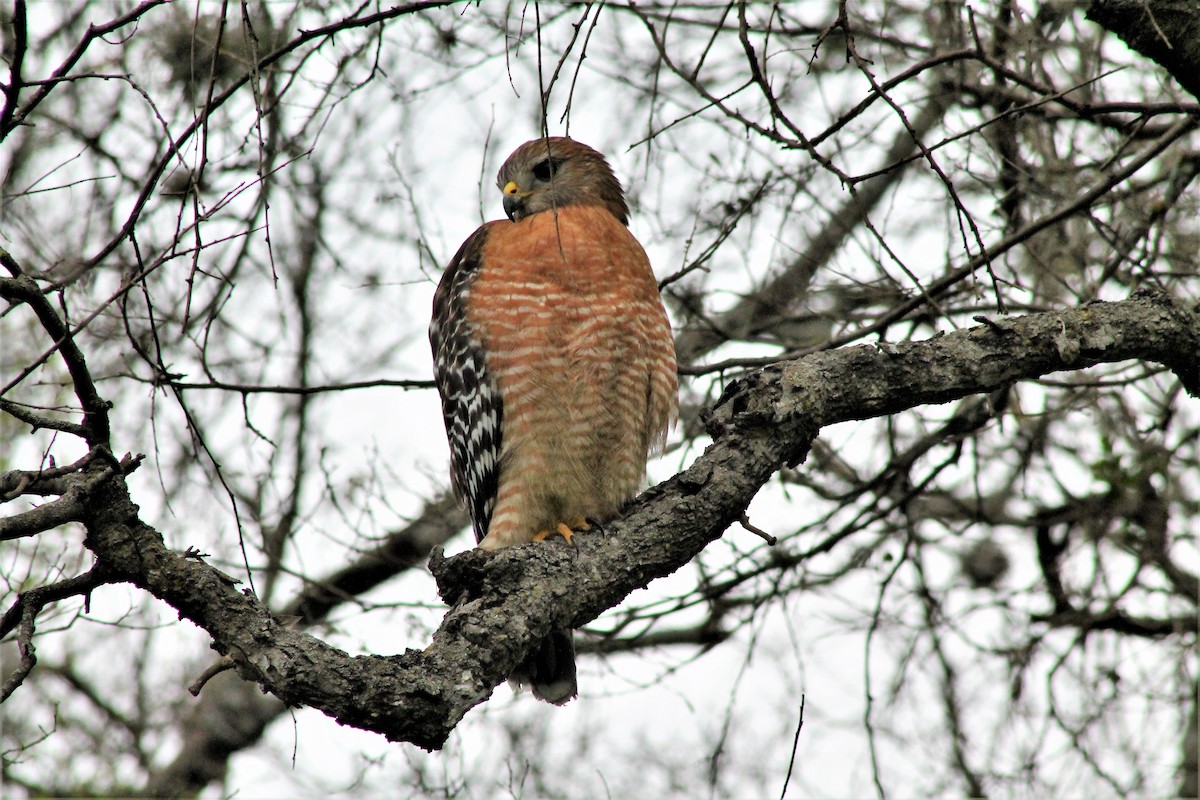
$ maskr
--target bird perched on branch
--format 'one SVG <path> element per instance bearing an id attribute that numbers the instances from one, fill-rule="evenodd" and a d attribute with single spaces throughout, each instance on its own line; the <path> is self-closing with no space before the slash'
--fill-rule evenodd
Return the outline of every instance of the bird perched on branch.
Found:
<path id="1" fill-rule="evenodd" d="M 498 183 L 508 219 L 485 223 L 466 240 L 448 266 L 435 293 L 430 331 L 438 387 L 450 446 L 452 486 L 469 511 L 480 548 L 490 550 L 560 536 L 570 542 L 575 532 L 614 516 L 643 487 L 647 457 L 661 447 L 677 411 L 677 380 L 673 337 L 648 257 L 628 229 L 628 210 L 620 183 L 601 153 L 568 138 L 552 137 L 527 142 L 515 150 L 500 169 Z M 553 630 L 510 678 L 531 686 L 536 697 L 555 704 L 565 703 L 578 693 L 571 631 Z"/>

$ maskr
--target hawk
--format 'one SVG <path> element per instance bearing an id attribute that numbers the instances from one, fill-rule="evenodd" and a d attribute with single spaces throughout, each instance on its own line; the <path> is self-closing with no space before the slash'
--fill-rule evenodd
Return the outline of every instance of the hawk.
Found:
<path id="1" fill-rule="evenodd" d="M 510 154 L 497 175 L 507 220 L 486 222 L 465 241 L 443 274 L 434 297 L 430 337 L 451 456 L 452 486 L 469 511 L 479 548 L 492 550 L 561 535 L 570 543 L 574 531 L 615 516 L 644 484 L 647 457 L 661 448 L 677 412 L 677 379 L 673 335 L 647 255 L 628 229 L 628 210 L 621 185 L 601 153 L 568 138 L 550 137 L 527 142 Z M 560 705 L 577 695 L 573 644 L 570 630 L 551 632 L 510 678 L 531 686 L 536 697 Z"/>

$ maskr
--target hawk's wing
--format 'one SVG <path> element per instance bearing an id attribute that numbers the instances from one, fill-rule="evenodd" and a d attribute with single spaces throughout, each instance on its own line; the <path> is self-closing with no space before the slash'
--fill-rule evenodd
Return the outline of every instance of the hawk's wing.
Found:
<path id="1" fill-rule="evenodd" d="M 444 273 L 434 296 L 433 315 L 429 331 L 435 366 L 435 381 L 441 397 L 444 420 L 451 451 L 451 478 L 455 494 L 466 503 L 478 542 L 487 534 L 497 494 L 501 452 L 503 403 L 499 389 L 488 373 L 483 345 L 468 319 L 467 306 L 473 280 L 482 266 L 483 246 L 492 223 L 480 227 L 464 242 Z"/>

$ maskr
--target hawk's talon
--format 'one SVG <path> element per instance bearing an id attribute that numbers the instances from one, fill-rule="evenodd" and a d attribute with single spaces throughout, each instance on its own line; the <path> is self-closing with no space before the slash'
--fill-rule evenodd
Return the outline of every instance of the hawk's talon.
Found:
<path id="1" fill-rule="evenodd" d="M 532 541 L 537 542 L 542 542 L 546 540 L 551 536 L 555 534 L 562 536 L 568 544 L 577 547 L 577 543 L 573 540 L 576 532 L 589 530 L 592 526 L 587 519 L 582 519 L 573 520 L 571 524 L 564 522 L 560 522 L 555 526 L 554 530 L 543 530 L 539 531 L 533 535 Z"/>

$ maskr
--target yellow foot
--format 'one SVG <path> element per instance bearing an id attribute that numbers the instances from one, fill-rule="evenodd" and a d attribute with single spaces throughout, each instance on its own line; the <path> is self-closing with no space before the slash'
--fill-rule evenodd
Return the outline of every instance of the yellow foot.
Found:
<path id="1" fill-rule="evenodd" d="M 584 531 L 589 530 L 591 527 L 585 519 L 581 519 L 573 520 L 570 525 L 564 522 L 559 522 L 556 526 L 554 531 L 544 530 L 537 533 L 533 536 L 532 540 L 536 542 L 542 542 L 555 533 L 560 535 L 570 544 L 574 545 L 573 539 L 575 530 Z"/>

